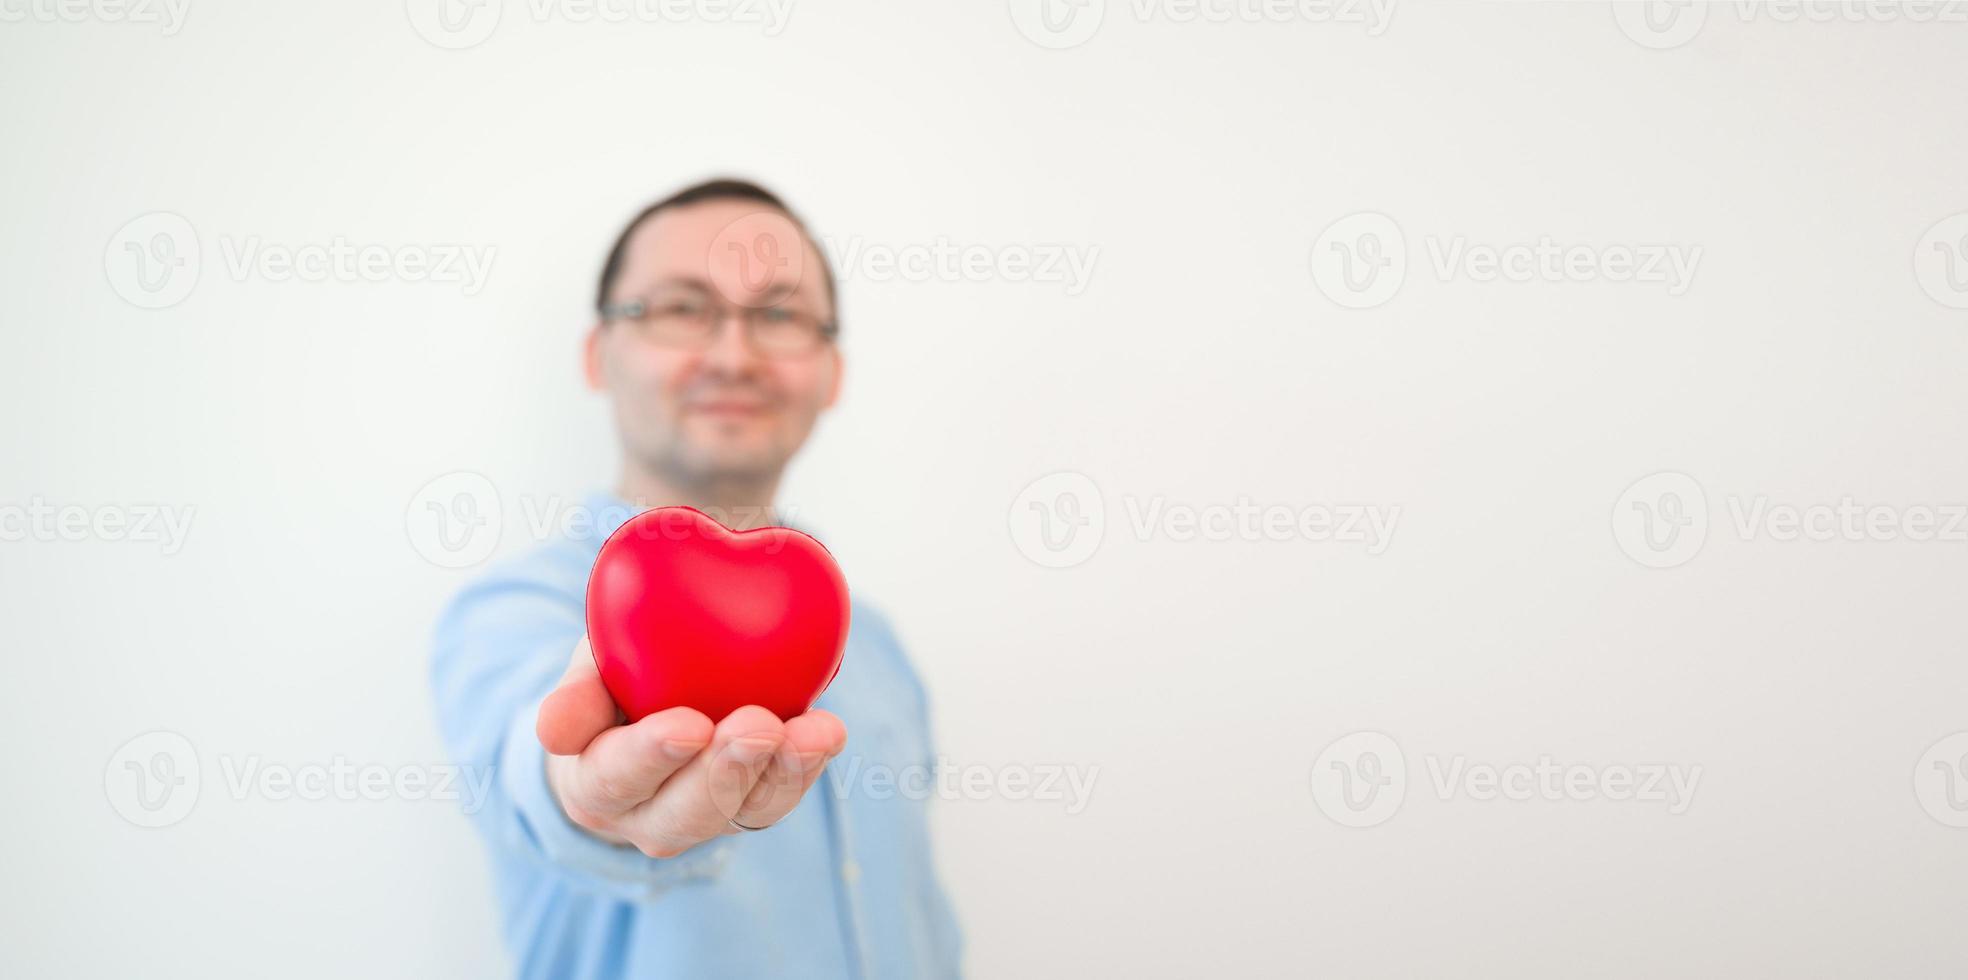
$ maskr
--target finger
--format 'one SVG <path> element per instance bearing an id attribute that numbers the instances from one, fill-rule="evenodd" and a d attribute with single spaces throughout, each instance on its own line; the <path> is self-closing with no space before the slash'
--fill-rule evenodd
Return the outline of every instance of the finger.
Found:
<path id="1" fill-rule="evenodd" d="M 583 810 L 588 815 L 614 816 L 625 813 L 653 798 L 669 778 L 692 761 L 711 741 L 714 726 L 702 713 L 687 707 L 676 707 L 652 714 L 633 724 L 614 727 L 596 737 L 578 758 L 567 787 L 565 805 Z"/>
<path id="2" fill-rule="evenodd" d="M 785 723 L 786 738 L 734 819 L 736 823 L 750 827 L 768 827 L 787 816 L 818 779 L 827 763 L 843 749 L 846 736 L 844 724 L 829 711 L 815 710 Z"/>
<path id="3" fill-rule="evenodd" d="M 570 663 L 560 682 L 541 704 L 536 719 L 536 734 L 546 751 L 556 755 L 575 755 L 581 753 L 601 733 L 617 725 L 620 719 L 619 713 L 601 680 L 587 639 L 583 637 L 574 650 Z"/>
<path id="4" fill-rule="evenodd" d="M 728 820 L 737 812 L 782 743 L 785 727 L 771 711 L 757 706 L 745 706 L 733 712 L 717 725 L 709 746 L 667 782 L 650 802 L 631 815 L 647 838 L 668 846 L 658 850 L 675 852 L 728 831 Z"/>

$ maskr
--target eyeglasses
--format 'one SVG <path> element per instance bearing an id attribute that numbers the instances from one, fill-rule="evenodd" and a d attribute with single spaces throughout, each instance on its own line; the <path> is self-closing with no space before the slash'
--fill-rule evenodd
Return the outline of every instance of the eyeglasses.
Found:
<path id="1" fill-rule="evenodd" d="M 708 348 L 715 341 L 721 324 L 734 313 L 740 316 L 749 339 L 761 353 L 776 357 L 795 357 L 813 353 L 838 335 L 838 325 L 799 308 L 780 305 L 736 307 L 721 303 L 698 291 L 658 292 L 645 299 L 633 299 L 601 307 L 600 312 L 605 321 L 628 321 L 642 338 L 667 347 L 696 350 Z"/>

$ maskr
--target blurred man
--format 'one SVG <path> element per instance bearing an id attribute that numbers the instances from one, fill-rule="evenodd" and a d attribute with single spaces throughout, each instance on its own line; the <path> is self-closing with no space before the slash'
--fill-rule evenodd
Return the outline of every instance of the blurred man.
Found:
<path id="1" fill-rule="evenodd" d="M 842 669 L 811 712 L 785 721 L 754 705 L 716 721 L 680 706 L 626 725 L 603 687 L 583 634 L 585 582 L 601 544 L 628 517 L 646 507 L 689 504 L 739 530 L 774 523 L 773 501 L 785 467 L 838 396 L 842 378 L 833 276 L 803 223 L 772 193 L 749 183 L 720 180 L 691 187 L 647 208 L 620 234 L 602 270 L 585 351 L 586 381 L 609 398 L 623 456 L 616 492 L 592 496 L 593 533 L 558 540 L 479 579 L 454 600 L 436 631 L 433 681 L 444 738 L 460 762 L 497 768 L 494 798 L 475 815 L 490 847 L 505 931 L 522 977 L 941 977 L 958 973 L 959 933 L 931 864 L 923 793 L 862 791 L 860 777 L 907 778 L 932 766 L 925 694 L 883 617 L 856 601 Z"/>

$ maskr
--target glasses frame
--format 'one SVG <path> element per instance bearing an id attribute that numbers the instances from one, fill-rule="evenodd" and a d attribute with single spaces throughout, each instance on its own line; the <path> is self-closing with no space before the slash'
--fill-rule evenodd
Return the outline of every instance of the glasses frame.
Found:
<path id="1" fill-rule="evenodd" d="M 770 307 L 752 307 L 709 300 L 713 327 L 701 344 L 669 345 L 695 350 L 705 349 L 715 344 L 724 323 L 736 315 L 746 333 L 746 338 L 757 350 L 770 356 L 796 357 L 818 352 L 822 347 L 834 343 L 841 331 L 837 320 L 817 318 L 819 344 L 809 350 L 793 351 L 775 351 L 758 342 L 756 314 Z M 650 300 L 643 298 L 634 298 L 600 306 L 598 312 L 604 323 L 627 321 L 635 325 L 650 312 Z"/>

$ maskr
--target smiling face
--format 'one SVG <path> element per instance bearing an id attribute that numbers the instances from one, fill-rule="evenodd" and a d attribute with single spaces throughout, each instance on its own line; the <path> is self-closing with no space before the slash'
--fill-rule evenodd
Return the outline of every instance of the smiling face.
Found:
<path id="1" fill-rule="evenodd" d="M 820 253 L 785 213 L 755 200 L 712 199 L 666 208 L 643 221 L 627 239 L 619 271 L 607 298 L 611 304 L 644 303 L 646 315 L 606 318 L 591 330 L 585 352 L 589 386 L 608 394 L 619 435 L 630 464 L 680 490 L 763 487 L 769 492 L 820 416 L 838 397 L 842 367 L 840 353 L 830 337 L 808 350 L 787 352 L 783 344 L 762 346 L 753 336 L 769 322 L 803 319 L 832 323 L 833 300 Z M 707 338 L 688 339 L 661 320 L 668 311 L 686 311 L 700 319 L 716 316 Z"/>

